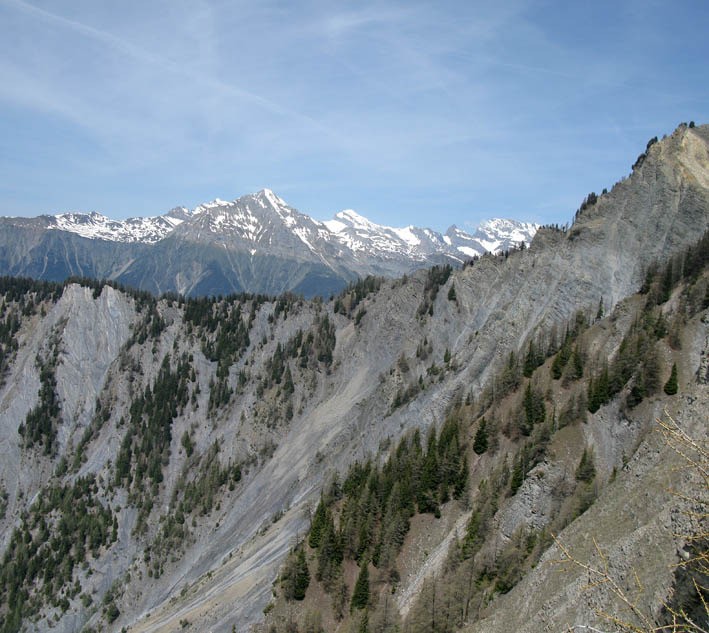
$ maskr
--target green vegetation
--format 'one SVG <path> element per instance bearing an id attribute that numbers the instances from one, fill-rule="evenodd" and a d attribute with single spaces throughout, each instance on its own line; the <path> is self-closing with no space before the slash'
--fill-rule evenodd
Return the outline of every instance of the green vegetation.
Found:
<path id="1" fill-rule="evenodd" d="M 424 287 L 424 297 L 416 313 L 421 317 L 427 315 L 433 315 L 433 306 L 439 290 L 448 280 L 452 272 L 452 266 L 447 265 L 435 266 L 429 269 L 427 275 Z"/>
<path id="2" fill-rule="evenodd" d="M 379 290 L 383 281 L 383 277 L 376 277 L 369 275 L 363 279 L 359 279 L 352 283 L 335 298 L 333 306 L 334 312 L 351 317 L 355 314 L 355 321 L 358 325 L 366 311 L 362 307 L 358 312 L 356 309 L 363 300 Z"/>
<path id="3" fill-rule="evenodd" d="M 673 363 L 670 377 L 664 386 L 664 392 L 668 395 L 675 395 L 678 391 L 677 368 L 676 363 Z"/>
<path id="4" fill-rule="evenodd" d="M 161 577 L 166 562 L 176 562 L 192 539 L 190 524 L 195 525 L 196 516 L 208 516 L 219 503 L 220 495 L 226 485 L 231 491 L 242 478 L 242 465 L 234 464 L 222 465 L 219 459 L 219 446 L 215 441 L 201 458 L 196 455 L 187 461 L 173 491 L 168 512 L 160 517 L 160 528 L 151 545 L 145 549 L 144 560 L 148 566 L 148 576 Z M 188 446 L 194 448 L 187 432 L 181 437 L 189 439 Z"/>
<path id="5" fill-rule="evenodd" d="M 8 501 L 9 497 L 7 490 L 2 486 L 0 486 L 0 522 L 5 518 L 8 505 Z"/>
<path id="6" fill-rule="evenodd" d="M 480 455 L 486 452 L 488 448 L 488 436 L 487 423 L 485 417 L 483 417 L 480 422 L 474 438 L 473 446 L 473 450 L 476 454 Z"/>
<path id="7" fill-rule="evenodd" d="M 575 480 L 588 483 L 592 481 L 595 477 L 596 473 L 593 455 L 592 451 L 588 449 L 584 449 L 583 453 L 575 474 Z"/>
<path id="8" fill-rule="evenodd" d="M 268 428 L 275 429 L 280 423 L 287 424 L 294 415 L 294 396 L 295 390 L 294 375 L 302 385 L 304 372 L 329 371 L 333 361 L 333 355 L 336 343 L 336 331 L 335 324 L 326 313 L 315 317 L 309 330 L 304 331 L 300 329 L 284 345 L 279 342 L 270 358 L 265 362 L 263 374 L 257 377 L 256 392 L 259 401 L 255 406 L 254 418 L 263 420 Z M 244 384 L 247 378 L 245 373 L 240 373 L 239 378 L 240 384 Z M 306 395 L 301 392 L 301 398 Z"/>
<path id="9" fill-rule="evenodd" d="M 22 620 L 36 614 L 43 604 L 49 604 L 65 612 L 69 607 L 69 601 L 78 595 L 80 588 L 76 582 L 75 568 L 86 561 L 88 555 L 97 558 L 102 550 L 117 540 L 117 521 L 109 506 L 98 499 L 98 484 L 93 476 L 76 479 L 73 485 L 53 485 L 45 488 L 38 499 L 23 517 L 19 526 L 14 531 L 0 567 L 0 613 L 4 613 L 4 622 L 0 627 L 0 633 L 13 633 L 19 630 Z"/>
<path id="10" fill-rule="evenodd" d="M 706 281 L 699 276 L 709 263 L 709 232 L 706 232 L 699 242 L 673 258 L 663 267 L 653 266 L 648 270 L 641 292 L 646 299 L 640 316 L 628 331 L 610 364 L 604 361 L 589 378 L 587 397 L 589 412 L 594 413 L 628 385 L 629 389 L 625 404 L 630 408 L 637 406 L 643 399 L 658 392 L 661 386 L 660 377 L 662 370 L 656 342 L 667 337 L 671 346 L 676 347 L 680 344 L 676 332 L 686 320 L 704 308 L 707 286 Z M 672 321 L 668 326 L 668 311 L 663 307 L 681 282 L 686 284 Z M 671 392 L 677 389 L 675 366 L 667 384 Z"/>
<path id="11" fill-rule="evenodd" d="M 353 464 L 341 486 L 336 480 L 321 498 L 313 516 L 306 542 L 315 555 L 315 577 L 330 594 L 336 614 L 343 616 L 347 597 L 347 588 L 342 579 L 342 565 L 345 560 L 356 562 L 361 569 L 349 603 L 352 610 L 368 609 L 371 583 L 369 567 L 370 563 L 377 572 L 377 577 L 395 584 L 399 574 L 396 568 L 396 560 L 409 528 L 411 518 L 418 513 L 430 513 L 439 518 L 441 504 L 463 495 L 467 485 L 468 469 L 466 455 L 467 445 L 464 440 L 459 416 L 452 412 L 438 433 L 431 428 L 424 444 L 418 430 L 404 437 L 382 466 L 377 467 L 371 461 Z M 284 575 L 288 590 L 284 589 L 287 598 L 296 600 L 293 584 L 300 554 L 296 551 L 289 559 L 288 573 Z"/>
<path id="12" fill-rule="evenodd" d="M 283 590 L 285 599 L 289 601 L 295 600 L 302 601 L 305 597 L 306 592 L 310 582 L 310 575 L 303 547 L 302 546 L 292 550 L 284 565 L 280 580 L 280 584 Z"/>
<path id="13" fill-rule="evenodd" d="M 188 383 L 191 375 L 188 357 L 184 353 L 173 371 L 169 354 L 164 357 L 159 373 L 152 386 L 148 386 L 131 404 L 128 427 L 117 456 L 115 467 L 115 484 L 124 486 L 131 492 L 130 499 L 140 510 L 136 530 L 141 533 L 145 528 L 145 521 L 152 508 L 152 501 L 163 478 L 162 469 L 169 459 L 169 453 L 172 436 L 172 422 L 184 409 L 189 399 Z"/>
<path id="14" fill-rule="evenodd" d="M 111 407 L 110 403 L 104 402 L 100 396 L 96 402 L 94 415 L 91 422 L 86 428 L 77 446 L 74 458 L 71 465 L 74 472 L 78 471 L 81 466 L 86 460 L 86 449 L 89 443 L 98 436 L 99 432 L 105 423 L 110 418 L 111 412 Z"/>
<path id="15" fill-rule="evenodd" d="M 370 589 L 369 580 L 368 561 L 364 560 L 361 564 L 361 568 L 353 590 L 350 606 L 351 611 L 358 609 L 364 609 L 368 606 L 370 598 Z"/>
<path id="16" fill-rule="evenodd" d="M 24 318 L 34 315 L 39 311 L 44 315 L 47 303 L 55 303 L 61 295 L 64 285 L 50 282 L 4 276 L 0 276 L 0 386 L 4 381 L 7 371 L 18 349 L 18 342 L 16 336 Z"/>
<path id="17" fill-rule="evenodd" d="M 210 380 L 210 394 L 208 408 L 209 412 L 213 412 L 229 403 L 234 391 L 229 385 L 230 367 L 238 361 L 251 344 L 249 333 L 258 307 L 265 297 L 256 297 L 251 299 L 248 316 L 243 312 L 247 305 L 244 297 L 233 296 L 219 301 L 213 298 L 192 299 L 186 303 L 183 317 L 189 331 L 199 336 L 203 352 L 210 361 L 217 362 L 216 379 Z M 280 311 L 288 312 L 282 305 Z M 286 305 L 285 298 L 282 304 Z"/>
<path id="18" fill-rule="evenodd" d="M 23 424 L 18 427 L 18 432 L 23 438 L 23 444 L 27 449 L 37 444 L 42 446 L 44 455 L 53 456 L 56 452 L 57 429 L 61 423 L 61 412 L 58 397 L 56 393 L 56 381 L 55 372 L 58 356 L 58 342 L 55 338 L 52 342 L 52 348 L 48 360 L 37 359 L 37 363 L 40 369 L 39 403 L 29 411 Z"/>

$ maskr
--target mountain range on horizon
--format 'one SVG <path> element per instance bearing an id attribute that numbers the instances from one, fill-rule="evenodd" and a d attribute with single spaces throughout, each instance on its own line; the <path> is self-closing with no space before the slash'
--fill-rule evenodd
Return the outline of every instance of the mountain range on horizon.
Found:
<path id="1" fill-rule="evenodd" d="M 268 188 L 230 201 L 214 200 L 190 209 L 178 206 L 164 215 L 114 220 L 96 212 L 0 218 L 0 241 L 5 254 L 0 256 L 0 270 L 7 274 L 59 281 L 72 276 L 110 279 L 153 292 L 175 292 L 191 296 L 228 294 L 241 291 L 274 294 L 291 291 L 308 296 L 331 294 L 357 278 L 368 274 L 395 276 L 440 263 L 460 264 L 486 252 L 500 252 L 531 241 L 539 225 L 507 219 L 491 219 L 483 223 L 471 234 L 453 225 L 443 234 L 430 229 L 411 226 L 400 228 L 377 224 L 351 210 L 340 211 L 329 221 L 318 221 L 292 207 Z"/>

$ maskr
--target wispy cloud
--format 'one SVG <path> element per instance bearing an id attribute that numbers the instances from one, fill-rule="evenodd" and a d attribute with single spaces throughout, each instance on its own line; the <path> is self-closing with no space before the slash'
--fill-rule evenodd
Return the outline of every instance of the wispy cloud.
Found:
<path id="1" fill-rule="evenodd" d="M 167 58 L 111 33 L 76 20 L 70 19 L 38 7 L 22 0 L 4 0 L 10 5 L 34 18 L 90 39 L 112 50 L 117 55 L 126 59 L 133 65 L 147 65 L 164 74 L 159 83 L 164 87 L 168 82 L 174 90 L 174 80 L 181 81 L 179 94 L 175 95 L 174 108 L 181 106 L 178 100 L 187 99 L 201 107 L 216 95 L 223 101 L 229 101 L 233 104 L 235 100 L 254 106 L 268 113 L 288 119 L 290 124 L 295 123 L 337 139 L 337 132 L 327 128 L 320 122 L 278 102 L 207 73 L 205 68 L 195 68 L 192 64 Z M 13 93 L 28 105 L 35 105 L 42 109 L 49 109 L 72 119 L 74 123 L 90 125 L 96 131 L 105 131 L 114 125 L 103 125 L 92 116 L 87 116 L 86 109 L 77 108 L 77 102 L 68 95 L 58 90 L 43 94 L 37 82 L 24 81 Z M 5 66 L 4 71 L 15 78 L 22 73 Z M 215 38 L 213 33 L 205 32 L 201 39 L 214 42 Z M 155 98 L 154 94 L 147 96 Z"/>
<path id="2" fill-rule="evenodd" d="M 456 223 L 518 208 L 518 215 L 569 213 L 563 202 L 609 184 L 626 170 L 630 150 L 678 120 L 701 119 L 709 101 L 708 89 L 696 81 L 709 46 L 699 34 L 702 15 L 687 21 L 687 10 L 650 6 L 639 19 L 633 2 L 559 6 L 533 0 L 428 3 L 421 0 L 254 2 L 218 2 L 214 0 L 128 0 L 120 4 L 0 0 L 0 147 L 0 214 L 24 193 L 23 210 L 84 206 L 111 212 L 157 212 L 175 203 L 194 204 L 206 197 L 240 195 L 253 187 L 270 186 L 306 211 L 322 216 L 345 206 L 354 207 L 386 223 L 433 222 Z M 55 185 L 50 193 L 34 185 L 41 178 Z M 676 22 L 686 31 L 681 35 L 665 27 Z M 2 198 L 2 190 L 15 190 L 16 198 Z M 691 58 L 682 54 L 683 46 L 693 46 Z M 690 106 L 694 112 L 674 114 Z"/>

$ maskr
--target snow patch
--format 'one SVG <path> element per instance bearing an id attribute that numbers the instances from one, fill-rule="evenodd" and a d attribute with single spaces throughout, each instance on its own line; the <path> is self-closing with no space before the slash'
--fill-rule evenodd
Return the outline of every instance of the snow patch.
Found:
<path id="1" fill-rule="evenodd" d="M 420 244 L 421 240 L 412 232 L 413 227 L 409 226 L 409 227 L 399 229 L 397 228 L 391 229 L 395 234 L 406 243 L 412 246 L 416 246 Z"/>
<path id="2" fill-rule="evenodd" d="M 183 222 L 180 218 L 164 216 L 141 218 L 131 218 L 121 221 L 114 220 L 95 212 L 86 214 L 80 213 L 66 213 L 52 216 L 48 229 L 60 230 L 71 232 L 86 238 L 117 242 L 154 244 L 164 238 L 177 226 Z"/>
<path id="3" fill-rule="evenodd" d="M 470 247 L 464 246 L 458 246 L 457 249 L 460 252 L 469 257 L 474 257 L 481 254 L 480 252 Z"/>
<path id="4" fill-rule="evenodd" d="M 334 219 L 332 220 L 328 220 L 322 223 L 327 227 L 329 231 L 336 234 L 341 232 L 345 230 L 348 225 L 340 221 Z"/>

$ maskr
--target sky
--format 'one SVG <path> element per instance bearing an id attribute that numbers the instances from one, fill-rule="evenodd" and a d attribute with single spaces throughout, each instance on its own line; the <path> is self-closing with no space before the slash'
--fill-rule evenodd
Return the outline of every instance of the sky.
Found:
<path id="1" fill-rule="evenodd" d="M 98 2 L 91 0 L 0 0 L 0 215 L 25 216 L 68 211 L 98 211 L 113 218 L 158 215 L 178 205 L 189 207 L 217 198 L 229 200 L 268 187 L 298 210 L 323 220 L 348 207 L 381 224 L 426 226 L 442 231 L 452 224 L 470 228 L 493 216 L 548 223 L 569 221 L 587 193 L 609 187 L 625 176 L 650 137 L 668 134 L 681 122 L 709 123 L 709 3 L 704 0 L 490 1 L 244 1 L 190 0 Z"/>

